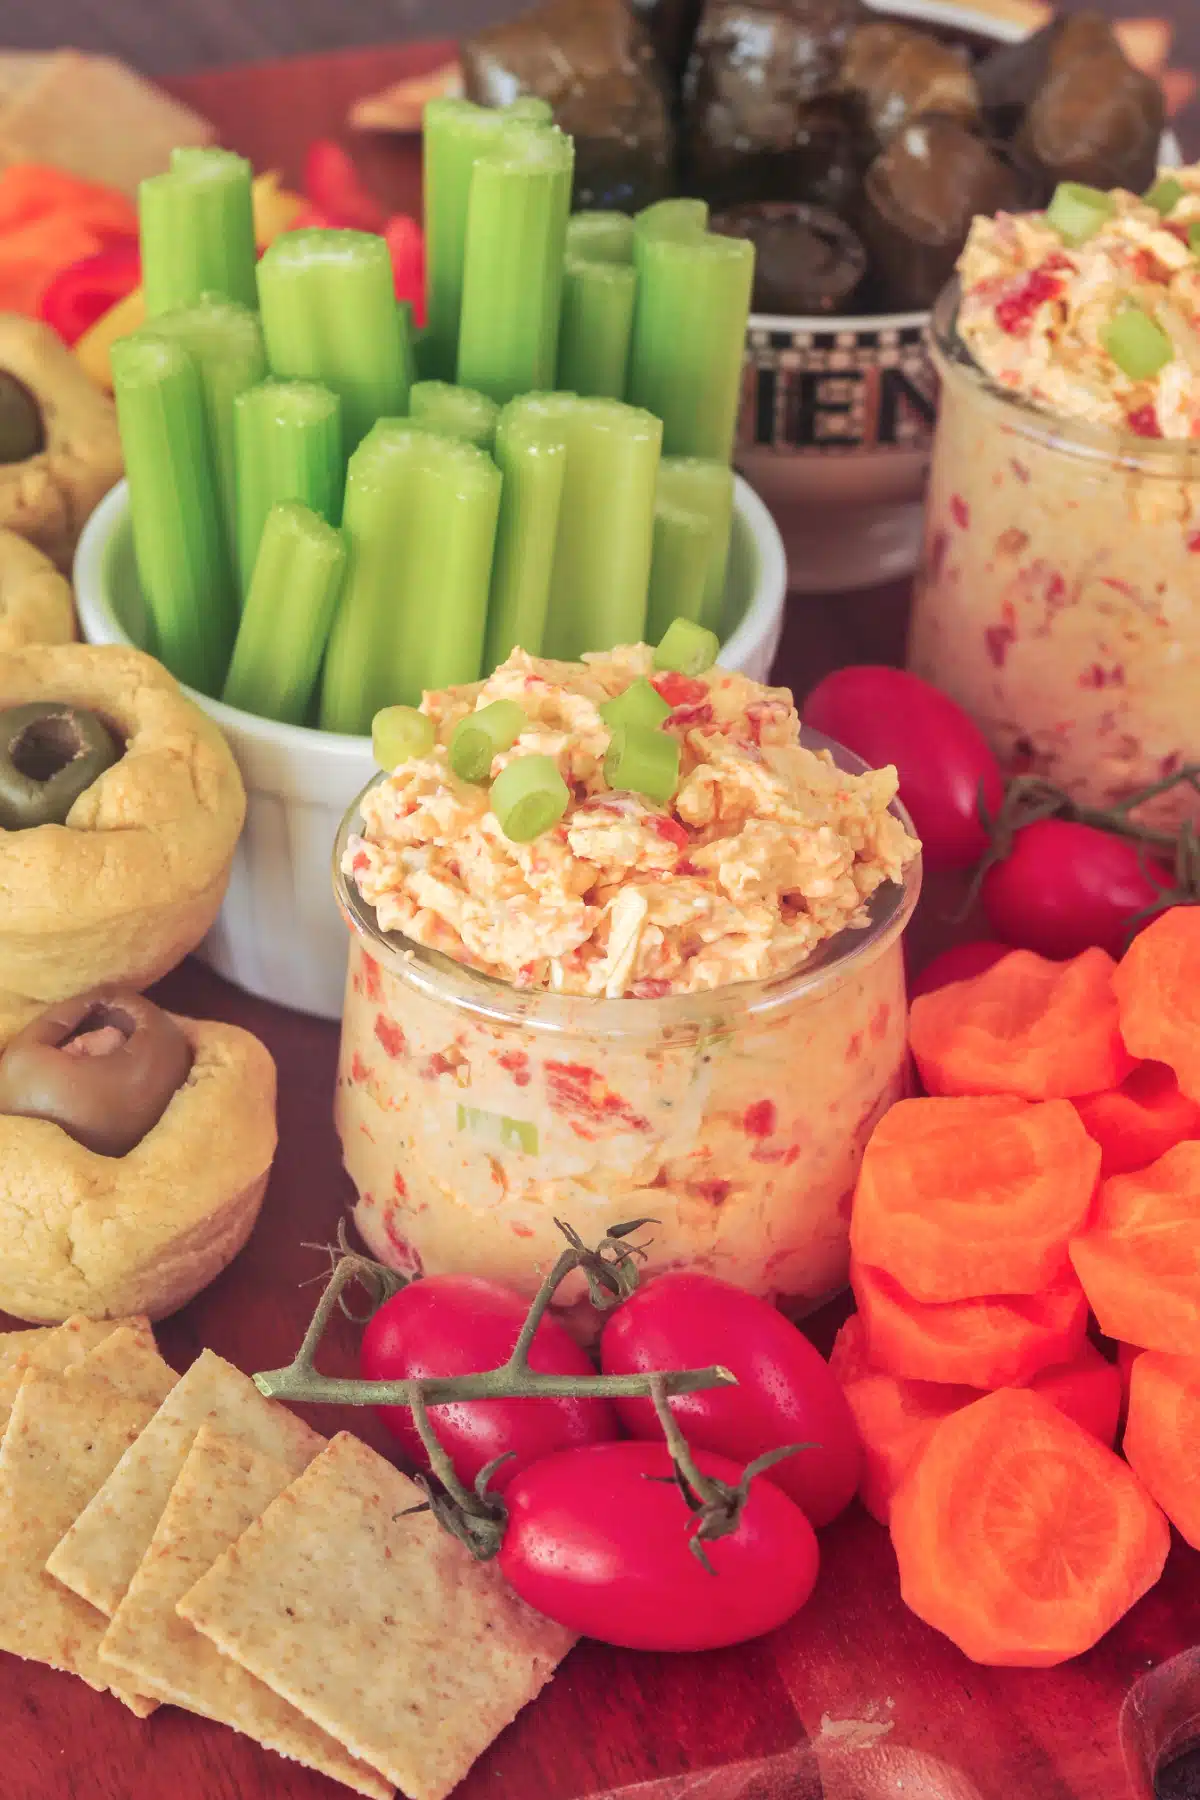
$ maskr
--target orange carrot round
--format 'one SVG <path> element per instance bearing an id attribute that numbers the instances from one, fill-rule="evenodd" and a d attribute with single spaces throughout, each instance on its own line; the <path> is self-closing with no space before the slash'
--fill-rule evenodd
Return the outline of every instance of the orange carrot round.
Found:
<path id="1" fill-rule="evenodd" d="M 1165 912 L 1137 936 L 1119 965 L 1114 980 L 1123 1038 L 1132 1055 L 1166 1063 L 1174 1072 L 1184 1096 L 1200 1103 L 1200 909 L 1180 906 Z"/>
<path id="2" fill-rule="evenodd" d="M 1196 1455 L 1200 1436 L 1200 1358 L 1170 1355 L 1148 1350 L 1137 1356 L 1131 1367 L 1129 1409 L 1123 1445 L 1124 1454 L 1140 1480 L 1192 1548 L 1200 1548 L 1200 1461 Z"/>
<path id="3" fill-rule="evenodd" d="M 1119 1367 L 1106 1359 L 1096 1347 L 1085 1339 L 1078 1353 L 1071 1361 L 1039 1371 L 1024 1384 L 1030 1391 L 1039 1393 L 1088 1433 L 1110 1449 L 1115 1443 L 1121 1414 L 1123 1381 Z"/>
<path id="4" fill-rule="evenodd" d="M 1087 1132 L 1101 1147 L 1101 1177 L 1132 1172 L 1145 1168 L 1181 1141 L 1200 1138 L 1200 1104 L 1183 1095 L 1173 1071 L 1163 1062 L 1145 1061 L 1138 1063 L 1120 1087 L 1076 1100 L 1075 1104 Z"/>
<path id="5" fill-rule="evenodd" d="M 1016 950 L 979 975 L 918 998 L 911 1008 L 910 1042 L 924 1088 L 932 1096 L 1010 1094 L 1032 1100 L 1075 1097 L 1116 1087 L 1133 1066 L 1120 1034 L 1111 956 L 1093 947 L 1066 963 L 1053 962 L 1027 950 Z"/>
<path id="6" fill-rule="evenodd" d="M 887 1274 L 856 1261 L 851 1266 L 851 1279 L 865 1330 L 870 1360 L 877 1368 L 906 1380 L 948 1382 L 987 1390 L 1025 1382 L 1041 1370 L 1074 1359 L 1085 1340 L 1088 1308 L 1078 1281 L 1069 1272 L 1039 1294 L 1009 1298 L 989 1297 L 932 1305 L 916 1301 Z"/>
<path id="7" fill-rule="evenodd" d="M 1067 1243 L 1087 1221 L 1101 1158 L 1072 1105 L 1063 1099 L 1033 1104 L 1008 1096 L 961 1098 L 921 1098 L 898 1102 L 884 1117 L 870 1139 L 860 1171 L 851 1218 L 851 1247 L 858 1260 L 889 1272 L 913 1298 L 931 1304 L 1002 1294 L 1038 1294 L 1067 1270 Z"/>
<path id="8" fill-rule="evenodd" d="M 1172 1353 L 1200 1355 L 1200 1141 L 1180 1143 L 1147 1169 L 1103 1181 L 1088 1228 L 1070 1241 L 1070 1257 L 1103 1333 L 1125 1344 Z"/>
<path id="9" fill-rule="evenodd" d="M 972 1661 L 990 1666 L 1052 1667 L 1091 1648 L 1158 1581 L 1171 1544 L 1167 1520 L 1125 1464 L 1040 1395 L 1022 1389 L 989 1394 L 943 1420 L 892 1500 L 890 1523 L 905 1603 L 923 1620 L 946 1635 Z"/>

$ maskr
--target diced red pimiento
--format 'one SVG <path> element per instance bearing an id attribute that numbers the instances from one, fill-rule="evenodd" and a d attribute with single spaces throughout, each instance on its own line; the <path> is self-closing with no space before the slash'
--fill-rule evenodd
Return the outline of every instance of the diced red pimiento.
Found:
<path id="1" fill-rule="evenodd" d="M 701 872 L 697 866 L 688 859 L 683 858 L 676 863 L 674 873 L 681 876 L 694 877 L 700 876 Z"/>
<path id="2" fill-rule="evenodd" d="M 731 1183 L 727 1180 L 716 1178 L 688 1182 L 688 1190 L 714 1206 L 722 1205 L 731 1191 Z"/>
<path id="3" fill-rule="evenodd" d="M 950 512 L 955 524 L 961 529 L 965 530 L 969 528 L 970 522 L 970 511 L 967 501 L 960 495 L 955 493 L 950 502 Z"/>
<path id="4" fill-rule="evenodd" d="M 1126 422 L 1130 431 L 1141 437 L 1149 439 L 1160 439 L 1163 435 L 1155 409 L 1150 403 L 1131 410 L 1127 417 Z"/>
<path id="5" fill-rule="evenodd" d="M 370 858 L 365 852 L 360 851 L 354 858 L 352 862 L 352 871 L 356 874 L 360 874 L 369 867 Z"/>
<path id="6" fill-rule="evenodd" d="M 529 1085 L 533 1077 L 528 1067 L 529 1061 L 528 1053 L 518 1050 L 509 1050 L 500 1055 L 497 1060 L 500 1067 L 511 1073 L 515 1086 L 522 1087 Z"/>
<path id="7" fill-rule="evenodd" d="M 930 542 L 927 561 L 930 578 L 936 582 L 941 578 L 949 545 L 949 533 L 943 528 L 939 528 L 934 534 Z"/>
<path id="8" fill-rule="evenodd" d="M 757 1146 L 750 1151 L 750 1161 L 762 1164 L 780 1164 L 791 1167 L 798 1159 L 802 1151 L 797 1143 L 791 1145 L 775 1147 Z"/>
<path id="9" fill-rule="evenodd" d="M 632 1130 L 650 1131 L 650 1121 L 638 1112 L 621 1096 L 612 1091 L 599 1073 L 588 1065 L 551 1061 L 545 1064 L 548 1103 L 551 1109 L 567 1118 L 573 1129 L 578 1130 L 578 1123 L 622 1125 Z"/>
<path id="10" fill-rule="evenodd" d="M 355 1052 L 352 1057 L 350 1075 L 350 1084 L 364 1084 L 369 1078 L 369 1068 L 359 1053 Z"/>
<path id="11" fill-rule="evenodd" d="M 870 1035 L 875 1042 L 881 1042 L 886 1035 L 891 1017 L 891 1008 L 887 1002 L 880 1002 L 872 1016 L 869 1025 Z"/>
<path id="12" fill-rule="evenodd" d="M 1100 689 L 1123 686 L 1125 681 L 1125 673 L 1121 664 L 1108 671 L 1098 664 L 1093 664 L 1080 673 L 1077 684 L 1084 689 Z"/>
<path id="13" fill-rule="evenodd" d="M 634 983 L 630 991 L 632 997 L 642 999 L 659 999 L 665 997 L 671 990 L 671 981 L 661 978 L 645 977 Z"/>
<path id="14" fill-rule="evenodd" d="M 1015 628 L 1007 624 L 1000 624 L 984 629 L 984 641 L 988 656 L 995 667 L 999 669 L 1004 667 L 1009 649 L 1016 639 Z"/>
<path id="15" fill-rule="evenodd" d="M 381 1012 L 376 1018 L 374 1029 L 374 1035 L 389 1058 L 396 1059 L 407 1055 L 407 1043 L 405 1035 L 401 1027 Z"/>
<path id="16" fill-rule="evenodd" d="M 394 1190 L 398 1198 L 403 1199 L 407 1198 L 408 1192 L 406 1181 L 399 1171 L 395 1171 L 393 1179 Z"/>
<path id="17" fill-rule="evenodd" d="M 1200 553 L 1200 529 L 1190 533 L 1186 539 L 1186 548 L 1191 553 Z"/>
<path id="18" fill-rule="evenodd" d="M 419 1254 L 406 1238 L 396 1231 L 390 1213 L 385 1215 L 385 1231 L 393 1254 L 391 1265 L 400 1272 L 416 1277 L 423 1275 L 423 1263 Z"/>
<path id="19" fill-rule="evenodd" d="M 1027 485 L 1031 478 L 1029 468 L 1017 459 L 1010 459 L 1010 469 L 1015 479 L 1023 485 Z"/>
<path id="20" fill-rule="evenodd" d="M 748 1106 L 743 1113 L 742 1127 L 746 1135 L 758 1138 L 765 1138 L 773 1135 L 777 1128 L 778 1119 L 777 1108 L 771 1099 L 763 1099 Z"/>
<path id="21" fill-rule="evenodd" d="M 418 1071 L 421 1079 L 431 1081 L 454 1071 L 456 1064 L 440 1052 L 435 1052 L 425 1059 Z"/>
<path id="22" fill-rule="evenodd" d="M 863 1035 L 861 1031 L 855 1031 L 848 1041 L 844 1060 L 848 1063 L 853 1063 L 861 1056 L 863 1048 Z"/>
<path id="23" fill-rule="evenodd" d="M 652 685 L 664 701 L 673 708 L 699 704 L 707 700 L 709 691 L 707 685 L 703 681 L 685 676 L 675 671 L 667 671 L 655 675 L 652 679 Z"/>
<path id="24" fill-rule="evenodd" d="M 656 814 L 650 821 L 652 829 L 661 838 L 681 848 L 686 848 L 690 842 L 690 837 L 685 827 L 673 818 Z"/>
<path id="25" fill-rule="evenodd" d="M 372 1003 L 377 1003 L 382 994 L 382 981 L 379 966 L 371 956 L 363 954 L 361 958 L 361 970 L 365 995 Z"/>
<path id="26" fill-rule="evenodd" d="M 534 1234 L 532 1227 L 518 1221 L 511 1221 L 511 1229 L 513 1234 L 523 1238 L 532 1238 Z"/>
<path id="27" fill-rule="evenodd" d="M 1140 281 L 1154 281 L 1157 276 L 1157 260 L 1146 248 L 1138 248 L 1130 259 L 1133 278 Z"/>
<path id="28" fill-rule="evenodd" d="M 1032 326 L 1034 316 L 1041 305 L 1062 296 L 1064 284 L 1052 270 L 1059 267 L 1071 267 L 1051 259 L 1041 267 L 1032 271 L 1017 288 L 998 301 L 995 311 L 996 322 L 1003 331 L 1014 336 L 1027 335 Z"/>
<path id="29" fill-rule="evenodd" d="M 705 701 L 700 703 L 677 706 L 664 722 L 666 727 L 687 730 L 712 724 L 714 720 L 714 710 L 711 702 Z"/>

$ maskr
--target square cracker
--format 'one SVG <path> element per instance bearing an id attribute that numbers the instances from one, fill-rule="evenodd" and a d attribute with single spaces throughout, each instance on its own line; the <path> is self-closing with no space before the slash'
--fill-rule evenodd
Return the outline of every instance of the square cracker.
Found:
<path id="1" fill-rule="evenodd" d="M 141 1366 L 143 1383 L 158 1390 L 148 1396 L 125 1393 L 83 1364 L 62 1374 L 32 1368 L 24 1375 L 0 1453 L 0 1649 L 77 1674 L 99 1691 L 109 1688 L 141 1717 L 156 1704 L 115 1682 L 99 1662 L 98 1649 L 106 1624 L 103 1616 L 55 1583 L 43 1570 L 48 1554 L 149 1420 L 176 1376 L 130 1332 L 126 1354 Z"/>
<path id="2" fill-rule="evenodd" d="M 153 1338 L 148 1321 L 143 1316 L 122 1320 L 92 1321 L 77 1315 L 58 1327 L 42 1327 L 19 1332 L 0 1334 L 0 1436 L 1 1440 L 26 1369 L 33 1367 L 60 1373 L 81 1362 L 102 1344 L 113 1337 L 122 1325 L 128 1325 L 153 1349 Z"/>
<path id="3" fill-rule="evenodd" d="M 242 1732 L 265 1747 L 327 1774 L 373 1800 L 391 1800 L 392 1784 L 347 1751 L 178 1616 L 174 1605 L 292 1481 L 292 1469 L 205 1426 L 197 1433 L 148 1550 L 101 1644 L 101 1658 L 133 1686 Z"/>
<path id="4" fill-rule="evenodd" d="M 422 1502 L 421 1490 L 357 1438 L 342 1432 L 177 1605 L 179 1614 L 360 1758 L 386 1775 L 412 1800 L 443 1800 L 492 1741 L 544 1685 L 575 1639 L 534 1612 L 508 1588 L 495 1564 L 480 1564 L 428 1514 L 408 1511 Z"/>
<path id="5" fill-rule="evenodd" d="M 293 1476 L 301 1472 L 326 1442 L 279 1403 L 264 1399 L 250 1378 L 211 1351 L 206 1349 L 181 1379 L 140 1438 L 121 1458 L 111 1475 L 51 1554 L 46 1569 L 58 1580 L 111 1619 L 147 1551 L 192 1442 L 201 1426 L 207 1424 L 285 1464 Z"/>

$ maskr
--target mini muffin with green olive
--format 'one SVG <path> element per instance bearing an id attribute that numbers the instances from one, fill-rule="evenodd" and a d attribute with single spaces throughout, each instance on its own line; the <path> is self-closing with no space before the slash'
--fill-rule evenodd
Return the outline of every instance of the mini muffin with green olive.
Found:
<path id="1" fill-rule="evenodd" d="M 69 571 L 80 532 L 93 509 L 121 476 L 123 466 L 114 403 L 94 385 L 72 352 L 47 325 L 18 315 L 0 313 L 0 526 L 18 534 L 43 551 L 61 571 Z"/>
<path id="2" fill-rule="evenodd" d="M 0 655 L 0 1017 L 21 1017 L 24 1003 L 58 1002 L 104 982 L 142 989 L 160 978 L 201 942 L 219 910 L 245 811 L 245 791 L 231 753 L 216 726 L 186 698 L 175 681 L 154 659 L 132 649 L 71 644 L 33 647 Z"/>
<path id="3" fill-rule="evenodd" d="M 15 532 L 0 527 L 0 652 L 21 648 L 30 644 L 57 644 L 73 642 L 77 636 L 74 603 L 70 584 L 43 552 Z"/>
<path id="4" fill-rule="evenodd" d="M 157 1320 L 180 1308 L 226 1267 L 246 1241 L 260 1209 L 276 1145 L 276 1076 L 272 1057 L 256 1038 L 232 1025 L 181 1018 L 163 1011 L 134 990 L 103 987 L 58 1004 L 37 1015 L 0 1050 L 0 1227 L 7 1250 L 0 1260 L 0 1309 L 30 1322 L 57 1323 L 77 1313 L 93 1318 L 144 1314 Z"/>

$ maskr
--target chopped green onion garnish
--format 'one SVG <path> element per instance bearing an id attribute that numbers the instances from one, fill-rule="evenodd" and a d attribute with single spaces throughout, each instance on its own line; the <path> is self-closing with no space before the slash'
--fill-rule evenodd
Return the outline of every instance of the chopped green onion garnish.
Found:
<path id="1" fill-rule="evenodd" d="M 622 725 L 635 724 L 655 729 L 670 715 L 672 708 L 647 679 L 643 677 L 635 680 L 619 695 L 599 707 L 601 719 L 614 730 Z"/>
<path id="2" fill-rule="evenodd" d="M 701 675 L 715 664 L 720 647 L 717 635 L 712 631 L 684 618 L 677 618 L 671 623 L 654 652 L 653 662 L 655 669 L 695 676 Z"/>
<path id="3" fill-rule="evenodd" d="M 515 702 L 501 699 L 481 708 L 460 721 L 452 734 L 449 750 L 449 760 L 454 773 L 465 782 L 482 782 L 488 778 L 494 756 L 511 748 L 528 724 L 527 716 Z"/>
<path id="4" fill-rule="evenodd" d="M 1115 212 L 1115 202 L 1112 196 L 1098 189 L 1077 182 L 1060 182 L 1046 212 L 1047 223 L 1069 244 L 1080 245 L 1092 237 Z"/>
<path id="5" fill-rule="evenodd" d="M 373 755 L 381 768 L 390 771 L 407 761 L 425 755 L 433 746 L 436 734 L 432 719 L 415 708 L 407 705 L 393 705 L 377 712 L 372 721 L 371 733 Z"/>
<path id="6" fill-rule="evenodd" d="M 1164 217 L 1169 215 L 1184 196 L 1186 191 L 1182 184 L 1173 177 L 1162 177 L 1154 183 L 1145 196 L 1145 202 Z"/>
<path id="7" fill-rule="evenodd" d="M 637 724 L 617 726 L 612 735 L 604 762 L 604 777 L 610 789 L 637 793 L 662 805 L 667 805 L 675 793 L 679 780 L 680 746 L 678 739 L 664 731 Z"/>
<path id="8" fill-rule="evenodd" d="M 546 754 L 517 757 L 500 772 L 490 790 L 491 807 L 505 836 L 517 843 L 530 842 L 553 826 L 565 815 L 571 796 L 554 759 Z"/>
<path id="9" fill-rule="evenodd" d="M 1136 381 L 1149 380 L 1174 359 L 1174 346 L 1166 331 L 1140 307 L 1128 303 L 1112 320 L 1103 333 L 1104 346 L 1120 370 L 1130 379 Z"/>

